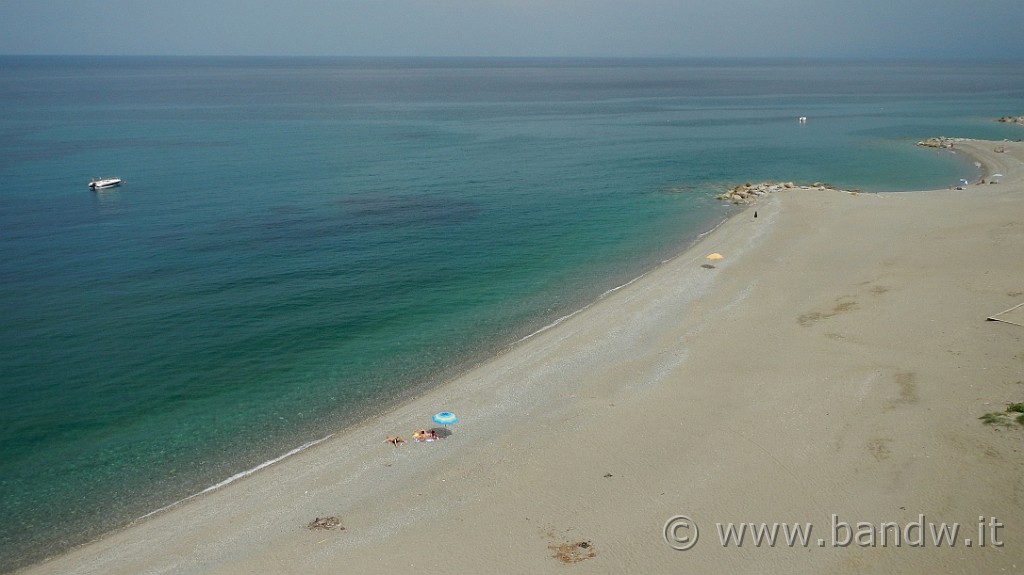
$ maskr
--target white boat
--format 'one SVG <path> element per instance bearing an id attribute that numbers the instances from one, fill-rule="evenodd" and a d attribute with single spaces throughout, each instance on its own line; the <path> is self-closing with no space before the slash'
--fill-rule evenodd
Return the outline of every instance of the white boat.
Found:
<path id="1" fill-rule="evenodd" d="M 90 181 L 89 186 L 90 189 L 95 190 L 119 186 L 124 182 L 119 178 L 115 178 L 97 179 L 95 178 Z"/>

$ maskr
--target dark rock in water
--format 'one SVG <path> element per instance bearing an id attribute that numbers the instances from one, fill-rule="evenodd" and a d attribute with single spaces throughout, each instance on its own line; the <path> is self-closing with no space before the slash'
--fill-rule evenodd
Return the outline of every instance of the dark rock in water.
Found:
<path id="1" fill-rule="evenodd" d="M 756 201 L 759 197 L 787 190 L 796 189 L 800 189 L 807 190 L 811 189 L 822 190 L 831 190 L 835 189 L 830 185 L 825 183 L 817 182 L 809 186 L 805 185 L 798 185 L 792 182 L 763 182 L 755 185 L 748 183 L 737 186 L 725 193 L 716 196 L 717 199 L 730 201 L 735 204 L 750 204 Z"/>

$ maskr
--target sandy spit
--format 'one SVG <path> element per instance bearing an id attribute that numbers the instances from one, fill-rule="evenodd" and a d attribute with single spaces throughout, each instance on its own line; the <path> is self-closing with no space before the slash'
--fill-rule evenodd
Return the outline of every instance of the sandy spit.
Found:
<path id="1" fill-rule="evenodd" d="M 984 319 L 1024 300 L 1024 143 L 960 141 L 955 149 L 978 159 L 999 182 L 953 190 L 876 194 L 794 189 L 764 197 L 670 262 L 461 377 L 382 416 L 242 479 L 25 571 L 32 574 L 455 573 L 837 573 L 1012 572 L 1024 569 L 1024 425 L 986 425 L 978 418 L 1024 400 L 1024 327 Z M 719 533 L 731 524 L 811 524 L 806 544 L 765 543 L 722 544 Z M 387 434 L 408 436 L 444 408 L 462 418 L 444 441 L 393 447 L 383 442 Z M 959 524 L 954 546 L 935 544 L 930 529 Z M 725 257 L 711 263 L 704 257 L 714 251 Z"/>

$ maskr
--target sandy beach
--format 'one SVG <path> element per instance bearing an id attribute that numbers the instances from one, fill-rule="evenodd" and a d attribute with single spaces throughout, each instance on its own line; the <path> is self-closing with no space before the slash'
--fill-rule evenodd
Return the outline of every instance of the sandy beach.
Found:
<path id="1" fill-rule="evenodd" d="M 266 469 L 22 572 L 95 574 L 390 573 L 726 573 L 767 572 L 832 573 L 1014 572 L 1024 569 L 1024 424 L 987 425 L 978 418 L 1024 400 L 1024 327 L 985 319 L 1024 301 L 1024 142 L 961 141 L 954 148 L 981 162 L 999 183 L 972 184 L 961 190 L 875 194 L 793 189 L 763 197 L 674 259 L 442 387 Z M 720 541 L 723 531 L 749 523 L 809 525 L 807 544 L 786 545 L 781 526 L 776 545 Z M 460 415 L 450 437 L 438 442 L 391 447 L 385 435 L 410 435 L 443 409 Z M 933 531 L 955 525 L 955 546 L 935 543 Z M 309 530 L 312 520 L 336 516 L 340 526 Z M 725 257 L 711 263 L 704 257 L 714 251 Z"/>

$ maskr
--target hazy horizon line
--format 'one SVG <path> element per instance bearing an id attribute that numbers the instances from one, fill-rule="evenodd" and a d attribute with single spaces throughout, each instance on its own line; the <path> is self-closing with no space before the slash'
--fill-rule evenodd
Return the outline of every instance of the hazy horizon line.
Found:
<path id="1" fill-rule="evenodd" d="M 820 55 L 812 56 L 772 55 L 639 55 L 412 55 L 278 54 L 187 54 L 61 53 L 0 53 L 0 57 L 7 58 L 21 57 L 32 58 L 137 58 L 154 59 L 158 58 L 197 59 L 217 58 L 230 59 L 246 59 L 367 60 L 650 60 L 679 61 L 683 60 L 698 61 L 763 61 L 856 62 L 860 61 L 917 62 L 943 61 L 948 62 L 1007 62 L 1024 61 L 1024 57 L 990 57 L 937 55 L 933 56 L 895 56 L 891 55 L 861 56 Z"/>

